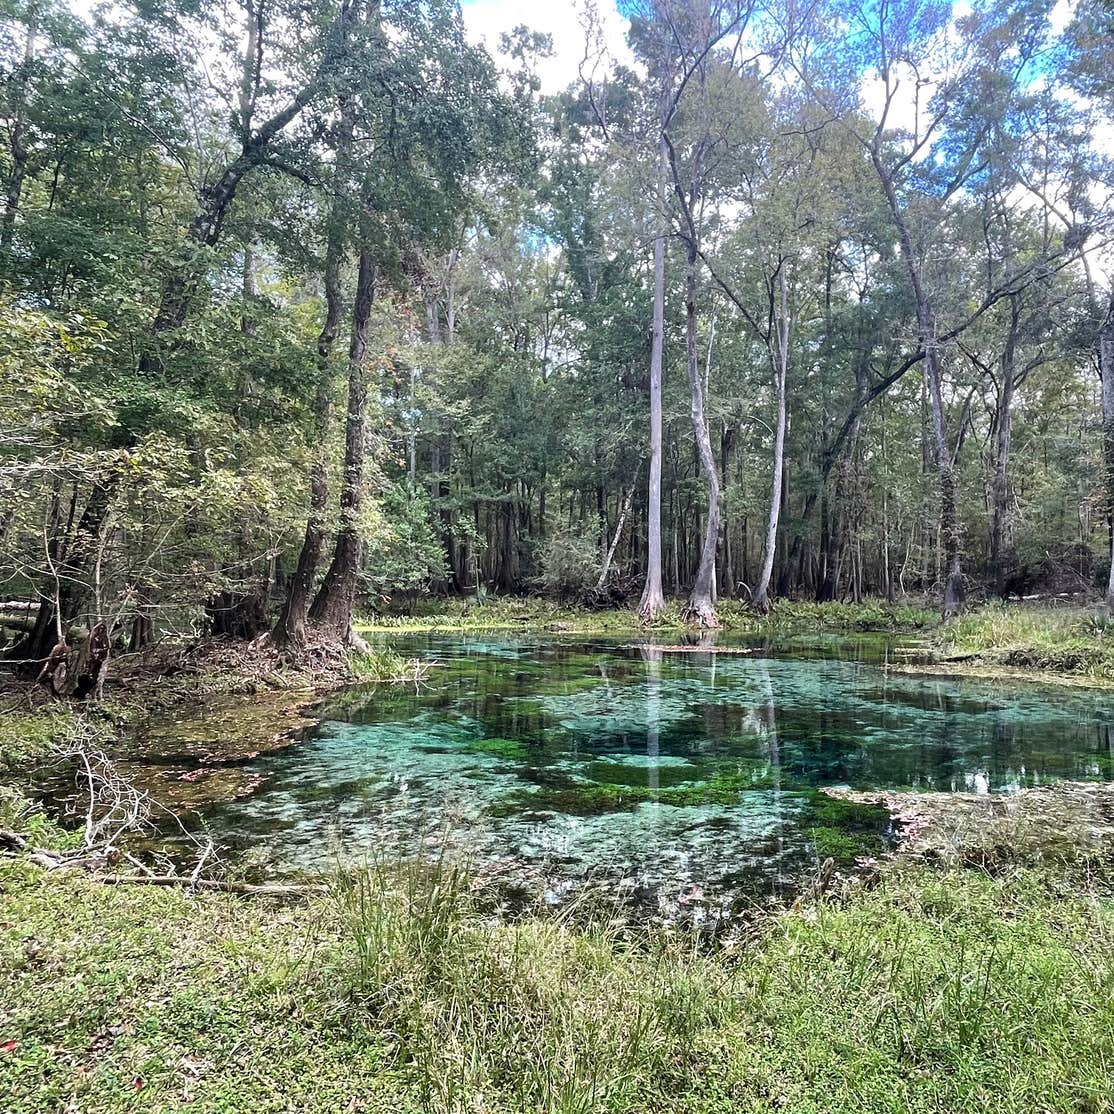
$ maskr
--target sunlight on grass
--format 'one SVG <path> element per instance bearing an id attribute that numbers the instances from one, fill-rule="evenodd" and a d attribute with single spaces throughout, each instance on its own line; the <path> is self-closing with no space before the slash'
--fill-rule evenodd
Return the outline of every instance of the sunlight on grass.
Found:
<path id="1" fill-rule="evenodd" d="M 459 1112 L 827 1111 L 1069 1111 L 1109 1109 L 1114 1045 L 1114 911 L 1109 873 L 1095 862 L 1047 872 L 1006 865 L 999 874 L 909 866 L 889 872 L 878 886 L 770 916 L 730 944 L 704 944 L 687 932 L 623 927 L 581 908 L 577 914 L 498 923 L 483 915 L 468 876 L 456 866 L 376 867 L 339 875 L 327 898 L 292 907 L 136 887 L 122 890 L 7 863 L 0 867 L 4 912 L 0 946 L 0 1025 L 16 1046 L 0 1058 L 0 1085 L 12 1114 L 48 1109 L 248 1111 L 279 1109 Z"/>

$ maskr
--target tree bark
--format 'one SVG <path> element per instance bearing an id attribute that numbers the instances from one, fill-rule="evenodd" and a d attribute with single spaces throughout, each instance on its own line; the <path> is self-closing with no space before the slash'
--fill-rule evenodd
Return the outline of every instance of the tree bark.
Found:
<path id="1" fill-rule="evenodd" d="M 949 444 L 943 399 L 936 326 L 929 300 L 923 286 L 910 232 L 895 191 L 892 175 L 883 163 L 880 150 L 881 136 L 877 135 L 871 149 L 871 156 L 897 232 L 900 250 L 908 273 L 918 321 L 919 345 L 923 352 L 930 407 L 932 430 L 931 451 L 936 473 L 940 500 L 939 523 L 944 566 L 942 572 L 944 579 L 942 613 L 945 620 L 957 616 L 963 604 L 964 588 L 960 557 L 961 537 L 958 515 L 958 488 L 956 470 Z"/>
<path id="2" fill-rule="evenodd" d="M 647 556 L 646 579 L 638 611 L 640 621 L 651 624 L 661 616 L 665 606 L 662 585 L 661 497 L 663 449 L 662 382 L 664 332 L 665 230 L 660 227 L 653 246 L 653 286 L 652 339 L 650 369 L 650 459 L 647 513 Z M 663 210 L 659 220 L 665 220 L 667 148 L 663 136 L 659 143 L 658 198 Z"/>
<path id="3" fill-rule="evenodd" d="M 353 640 L 352 620 L 357 591 L 361 552 L 360 519 L 364 504 L 365 468 L 365 451 L 368 389 L 366 361 L 369 324 L 374 295 L 376 268 L 366 245 L 360 252 L 352 324 L 348 371 L 348 397 L 345 434 L 344 474 L 340 500 L 341 517 L 332 560 L 310 610 L 310 618 L 324 636 L 348 644 Z"/>
<path id="4" fill-rule="evenodd" d="M 90 592 L 88 578 L 90 561 L 95 558 L 117 480 L 111 478 L 95 484 L 73 534 L 67 529 L 62 542 L 57 538 L 50 539 L 47 560 L 50 570 L 40 591 L 40 603 L 33 628 L 11 648 L 7 657 L 19 663 L 22 671 L 31 675 L 38 673 L 56 646 L 64 646 L 68 633 Z"/>
<path id="5" fill-rule="evenodd" d="M 1107 315 L 1099 334 L 1099 362 L 1101 381 L 1104 445 L 1104 457 L 1107 507 L 1112 527 L 1111 534 L 1114 539 L 1114 289 L 1112 287 Z M 1112 543 L 1112 558 L 1106 597 L 1107 610 L 1114 616 L 1114 543 Z"/>
<path id="6" fill-rule="evenodd" d="M 690 413 L 701 469 L 708 486 L 707 512 L 697 572 L 685 609 L 686 620 L 698 626 L 708 628 L 719 626 L 715 609 L 715 568 L 720 516 L 720 493 L 718 472 L 712 450 L 706 417 L 697 343 L 697 246 L 691 232 L 686 247 L 686 359 L 690 393 Z"/>
<path id="7" fill-rule="evenodd" d="M 296 568 L 289 585 L 283 608 L 272 634 L 273 641 L 280 646 L 299 646 L 305 643 L 307 610 L 324 547 L 326 510 L 328 502 L 328 444 L 332 423 L 333 374 L 331 360 L 343 312 L 341 265 L 344 252 L 344 191 L 353 132 L 352 111 L 346 101 L 342 107 L 324 272 L 326 314 L 317 342 L 317 384 L 315 393 L 313 434 L 316 453 L 311 473 L 310 496 L 306 528 Z"/>
<path id="8" fill-rule="evenodd" d="M 621 539 L 624 527 L 632 505 L 635 488 L 635 483 L 632 483 L 626 492 L 621 503 L 621 507 L 615 531 L 602 563 L 601 572 L 596 585 L 597 589 L 603 589 L 605 585 L 617 550 Z M 642 465 L 639 461 L 639 470 Z"/>
<path id="9" fill-rule="evenodd" d="M 1012 405 L 1015 386 L 1015 356 L 1020 314 L 1017 297 L 1012 297 L 1010 323 L 1000 365 L 1000 380 L 996 403 L 996 431 L 992 488 L 992 506 L 990 548 L 990 565 L 996 592 L 1001 596 L 1007 591 L 1009 574 L 1008 495 L 1009 462 L 1012 427 Z"/>
<path id="10" fill-rule="evenodd" d="M 771 488 L 771 501 L 766 532 L 763 564 L 752 600 L 752 607 L 762 613 L 768 612 L 770 607 L 768 595 L 772 575 L 782 499 L 782 488 L 784 465 L 784 450 L 787 420 L 786 389 L 790 326 L 786 275 L 784 262 L 778 273 L 778 314 L 776 324 L 777 347 L 772 356 L 777 417 L 773 457 L 773 474 Z"/>

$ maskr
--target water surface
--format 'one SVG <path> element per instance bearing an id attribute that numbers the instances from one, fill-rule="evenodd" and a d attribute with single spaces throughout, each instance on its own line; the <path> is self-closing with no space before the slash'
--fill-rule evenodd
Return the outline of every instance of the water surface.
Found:
<path id="1" fill-rule="evenodd" d="M 887 834 L 877 816 L 830 815 L 812 793 L 818 786 L 1007 792 L 1060 779 L 1108 779 L 1114 760 L 1114 718 L 1108 696 L 1049 688 L 887 673 L 892 644 L 881 638 L 795 640 L 747 652 L 673 651 L 622 640 L 496 635 L 424 636 L 392 639 L 394 649 L 435 662 L 425 684 L 351 690 L 325 704 L 322 722 L 294 747 L 255 759 L 250 771 L 263 777 L 261 789 L 244 799 L 208 807 L 204 818 L 219 840 L 265 853 L 272 869 L 313 868 L 344 858 L 461 852 L 479 869 L 556 900 L 591 876 L 664 908 L 736 902 L 790 890 L 829 853 L 850 858 L 882 848 Z"/>

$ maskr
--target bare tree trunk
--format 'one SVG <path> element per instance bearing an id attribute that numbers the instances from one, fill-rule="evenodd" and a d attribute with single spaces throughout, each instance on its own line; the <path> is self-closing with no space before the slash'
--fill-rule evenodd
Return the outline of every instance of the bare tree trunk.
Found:
<path id="1" fill-rule="evenodd" d="M 766 532 L 763 565 L 752 599 L 752 607 L 762 613 L 768 612 L 770 607 L 768 595 L 773 568 L 781 504 L 784 463 L 784 450 L 787 420 L 786 387 L 788 360 L 790 325 L 785 267 L 783 263 L 778 276 L 779 289 L 778 294 L 779 314 L 776 322 L 777 348 L 773 356 L 774 383 L 777 412 L 777 418 L 773 456 L 773 475 L 771 489 L 771 501 Z"/>
<path id="2" fill-rule="evenodd" d="M 650 460 L 647 514 L 647 558 L 646 579 L 638 611 L 640 621 L 648 623 L 656 621 L 665 609 L 662 585 L 661 497 L 663 445 L 662 379 L 664 326 L 665 248 L 665 229 L 660 227 L 653 247 L 653 288 L 652 339 L 650 373 Z M 664 211 L 666 201 L 666 175 L 667 153 L 664 135 L 659 144 L 658 199 Z M 658 216 L 661 221 L 665 219 L 664 212 Z"/>
<path id="3" fill-rule="evenodd" d="M 939 525 L 944 567 L 942 573 L 945 579 L 942 610 L 944 619 L 956 617 L 961 609 L 964 595 L 960 555 L 961 537 L 958 516 L 957 474 L 949 445 L 942 393 L 941 374 L 935 324 L 930 304 L 921 282 L 921 276 L 909 229 L 898 200 L 890 172 L 882 163 L 878 135 L 870 152 L 897 232 L 901 251 L 909 277 L 917 315 L 920 346 L 923 351 L 932 425 L 931 449 L 938 482 L 940 501 Z"/>
<path id="4" fill-rule="evenodd" d="M 609 547 L 605 555 L 596 588 L 602 589 L 605 584 L 617 549 L 619 545 L 626 520 L 629 514 L 636 485 L 632 482 L 623 499 L 617 524 Z M 641 465 L 641 459 L 638 466 L 640 471 Z"/>
<path id="5" fill-rule="evenodd" d="M 990 546 L 990 564 L 996 590 L 1000 596 L 1006 592 L 1009 572 L 1007 527 L 1009 462 L 1012 426 L 1012 405 L 1015 386 L 1015 353 L 1020 314 L 1016 298 L 1011 299 L 1011 320 L 1001 360 L 1001 375 L 996 403 L 996 437 L 995 441 Z"/>
<path id="6" fill-rule="evenodd" d="M 715 608 L 715 568 L 720 516 L 720 494 L 718 473 L 712 450 L 705 411 L 697 345 L 697 247 L 691 232 L 686 247 L 686 359 L 690 392 L 690 412 L 700 465 L 708 486 L 708 501 L 703 540 L 696 576 L 685 609 L 686 621 L 705 628 L 719 626 Z"/>
<path id="7" fill-rule="evenodd" d="M 348 398 L 346 422 L 344 472 L 340 501 L 341 516 L 332 561 L 310 610 L 310 618 L 326 637 L 337 639 L 347 644 L 353 640 L 352 621 L 357 591 L 361 549 L 360 520 L 364 502 L 365 452 L 368 389 L 366 359 L 369 324 L 374 295 L 376 269 L 367 246 L 361 248 L 353 312 L 348 373 Z"/>
<path id="8" fill-rule="evenodd" d="M 1099 334 L 1099 364 L 1101 377 L 1106 493 L 1107 505 L 1110 522 L 1114 525 L 1114 289 L 1112 289 L 1107 315 Z M 1106 603 L 1110 614 L 1114 617 L 1114 545 L 1112 545 L 1112 558 L 1106 598 Z"/>

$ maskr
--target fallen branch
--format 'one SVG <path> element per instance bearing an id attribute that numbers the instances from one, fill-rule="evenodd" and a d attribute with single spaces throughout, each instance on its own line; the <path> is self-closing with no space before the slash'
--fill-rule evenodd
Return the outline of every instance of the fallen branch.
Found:
<path id="1" fill-rule="evenodd" d="M 246 895 L 276 897 L 321 895 L 327 892 L 327 887 L 320 885 L 257 884 L 222 880 L 196 878 L 182 875 L 105 875 L 94 876 L 94 880 L 111 885 L 125 885 L 132 884 L 171 887 L 180 886 L 184 888 Z"/>

